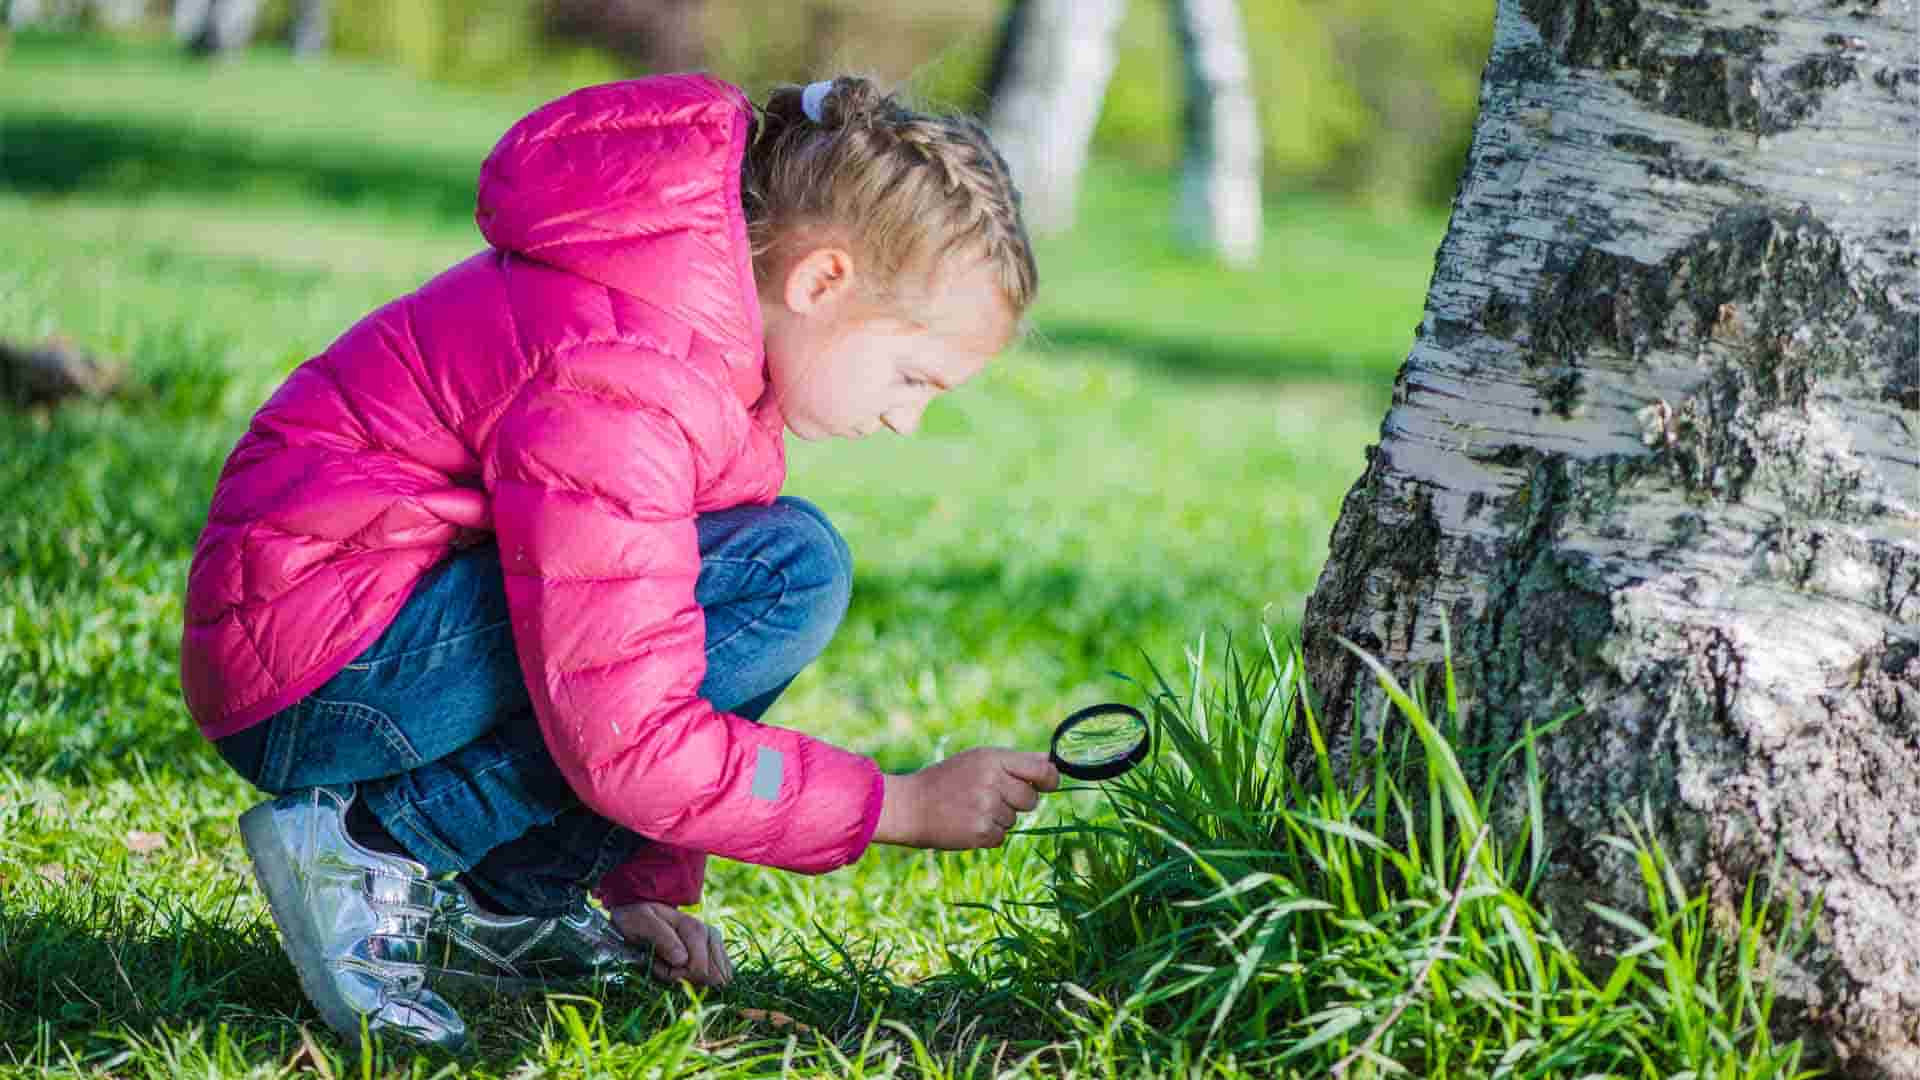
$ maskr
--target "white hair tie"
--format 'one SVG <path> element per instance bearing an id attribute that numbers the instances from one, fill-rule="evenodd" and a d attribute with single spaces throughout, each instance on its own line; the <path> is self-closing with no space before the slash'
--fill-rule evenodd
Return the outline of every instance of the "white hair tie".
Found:
<path id="1" fill-rule="evenodd" d="M 824 123 L 823 105 L 826 97 L 833 87 L 833 80 L 813 82 L 805 88 L 802 95 L 802 109 L 805 116 L 816 124 Z"/>

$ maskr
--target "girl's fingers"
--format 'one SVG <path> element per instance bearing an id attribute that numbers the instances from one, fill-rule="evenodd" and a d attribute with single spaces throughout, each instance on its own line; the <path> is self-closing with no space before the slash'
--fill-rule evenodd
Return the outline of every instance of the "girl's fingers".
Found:
<path id="1" fill-rule="evenodd" d="M 672 982 L 684 979 L 698 986 L 720 986 L 732 981 L 732 967 L 724 949 L 724 939 L 717 927 L 708 926 L 692 916 L 676 912 L 677 938 L 688 950 L 686 963 L 671 966 L 656 964 L 655 977 L 661 981 Z"/>
<path id="2" fill-rule="evenodd" d="M 1002 766 L 1006 772 L 1040 791 L 1056 791 L 1060 784 L 1060 775 L 1046 753 L 1036 752 L 1009 753 L 1002 760 Z"/>
<path id="3" fill-rule="evenodd" d="M 651 905 L 648 910 L 652 918 L 652 926 L 649 935 L 656 944 L 655 954 L 670 967 L 680 967 L 685 965 L 688 959 L 682 937 L 676 925 L 680 912 Z"/>
<path id="4" fill-rule="evenodd" d="M 619 924 L 622 934 L 632 943 L 647 945 L 650 956 L 650 972 L 653 978 L 664 983 L 672 983 L 683 977 L 696 978 L 692 970 L 692 956 L 687 953 L 685 940 L 679 925 L 681 918 L 692 919 L 673 909 L 650 902 L 643 902 L 621 910 Z M 676 963 L 676 950 L 680 954 Z"/>
<path id="5" fill-rule="evenodd" d="M 669 954 L 678 938 L 671 925 L 661 914 L 658 906 L 647 901 L 621 908 L 616 914 L 616 925 L 622 936 L 631 944 L 645 944 L 651 946 L 655 955 Z"/>
<path id="6" fill-rule="evenodd" d="M 643 902 L 618 910 L 615 924 L 629 943 L 650 945 L 649 971 L 654 980 L 669 984 L 684 980 L 700 986 L 726 985 L 733 977 L 732 964 L 725 951 L 723 936 L 717 927 L 709 927 L 697 918 L 673 908 L 651 902 Z"/>
<path id="7" fill-rule="evenodd" d="M 717 926 L 708 926 L 708 932 L 711 968 L 717 984 L 724 984 L 731 981 L 733 974 L 731 962 L 725 951 L 723 935 Z"/>
<path id="8" fill-rule="evenodd" d="M 678 913 L 677 928 L 682 945 L 685 950 L 686 961 L 684 965 L 688 979 L 698 985 L 709 985 L 712 980 L 709 940 L 706 925 L 693 916 Z"/>

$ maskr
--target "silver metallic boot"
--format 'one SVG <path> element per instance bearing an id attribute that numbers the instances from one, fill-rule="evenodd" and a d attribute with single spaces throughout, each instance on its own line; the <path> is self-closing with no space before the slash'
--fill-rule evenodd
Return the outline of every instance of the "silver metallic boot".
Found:
<path id="1" fill-rule="evenodd" d="M 520 916 L 496 914 L 482 909 L 459 881 L 439 882 L 442 906 L 428 933 L 427 977 L 431 986 L 516 993 L 588 983 L 596 979 L 615 984 L 624 983 L 643 961 L 640 952 L 625 942 L 606 915 L 592 905 L 583 892 L 566 912 L 556 916 Z"/>
<path id="2" fill-rule="evenodd" d="M 466 1026 L 455 1010 L 425 985 L 426 938 L 441 888 L 420 864 L 401 856 L 372 852 L 353 841 L 346 831 L 345 814 L 353 793 L 344 798 L 325 788 L 311 788 L 256 805 L 240 816 L 240 831 L 257 877 L 305 993 L 329 1026 L 344 1037 L 357 1040 L 362 1015 L 370 1032 L 385 1032 L 453 1051 L 466 1042 Z"/>

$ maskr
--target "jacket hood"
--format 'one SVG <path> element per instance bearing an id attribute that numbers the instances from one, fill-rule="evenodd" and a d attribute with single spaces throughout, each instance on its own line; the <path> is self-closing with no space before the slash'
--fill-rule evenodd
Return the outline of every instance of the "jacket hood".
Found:
<path id="1" fill-rule="evenodd" d="M 762 388 L 762 327 L 740 188 L 741 165 L 754 121 L 751 106 L 739 88 L 705 75 L 676 73 L 583 88 L 535 110 L 511 127 L 484 162 L 479 179 L 476 221 L 490 245 L 574 273 L 660 308 L 718 347 L 742 400 L 751 404 Z"/>

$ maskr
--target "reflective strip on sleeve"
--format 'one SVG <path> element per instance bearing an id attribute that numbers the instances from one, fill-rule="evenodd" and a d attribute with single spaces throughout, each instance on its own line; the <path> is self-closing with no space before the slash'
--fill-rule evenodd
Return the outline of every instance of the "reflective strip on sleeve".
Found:
<path id="1" fill-rule="evenodd" d="M 759 747 L 757 755 L 756 766 L 752 782 L 751 794 L 758 799 L 773 801 L 777 800 L 783 777 L 783 756 L 779 751 L 766 747 Z"/>

